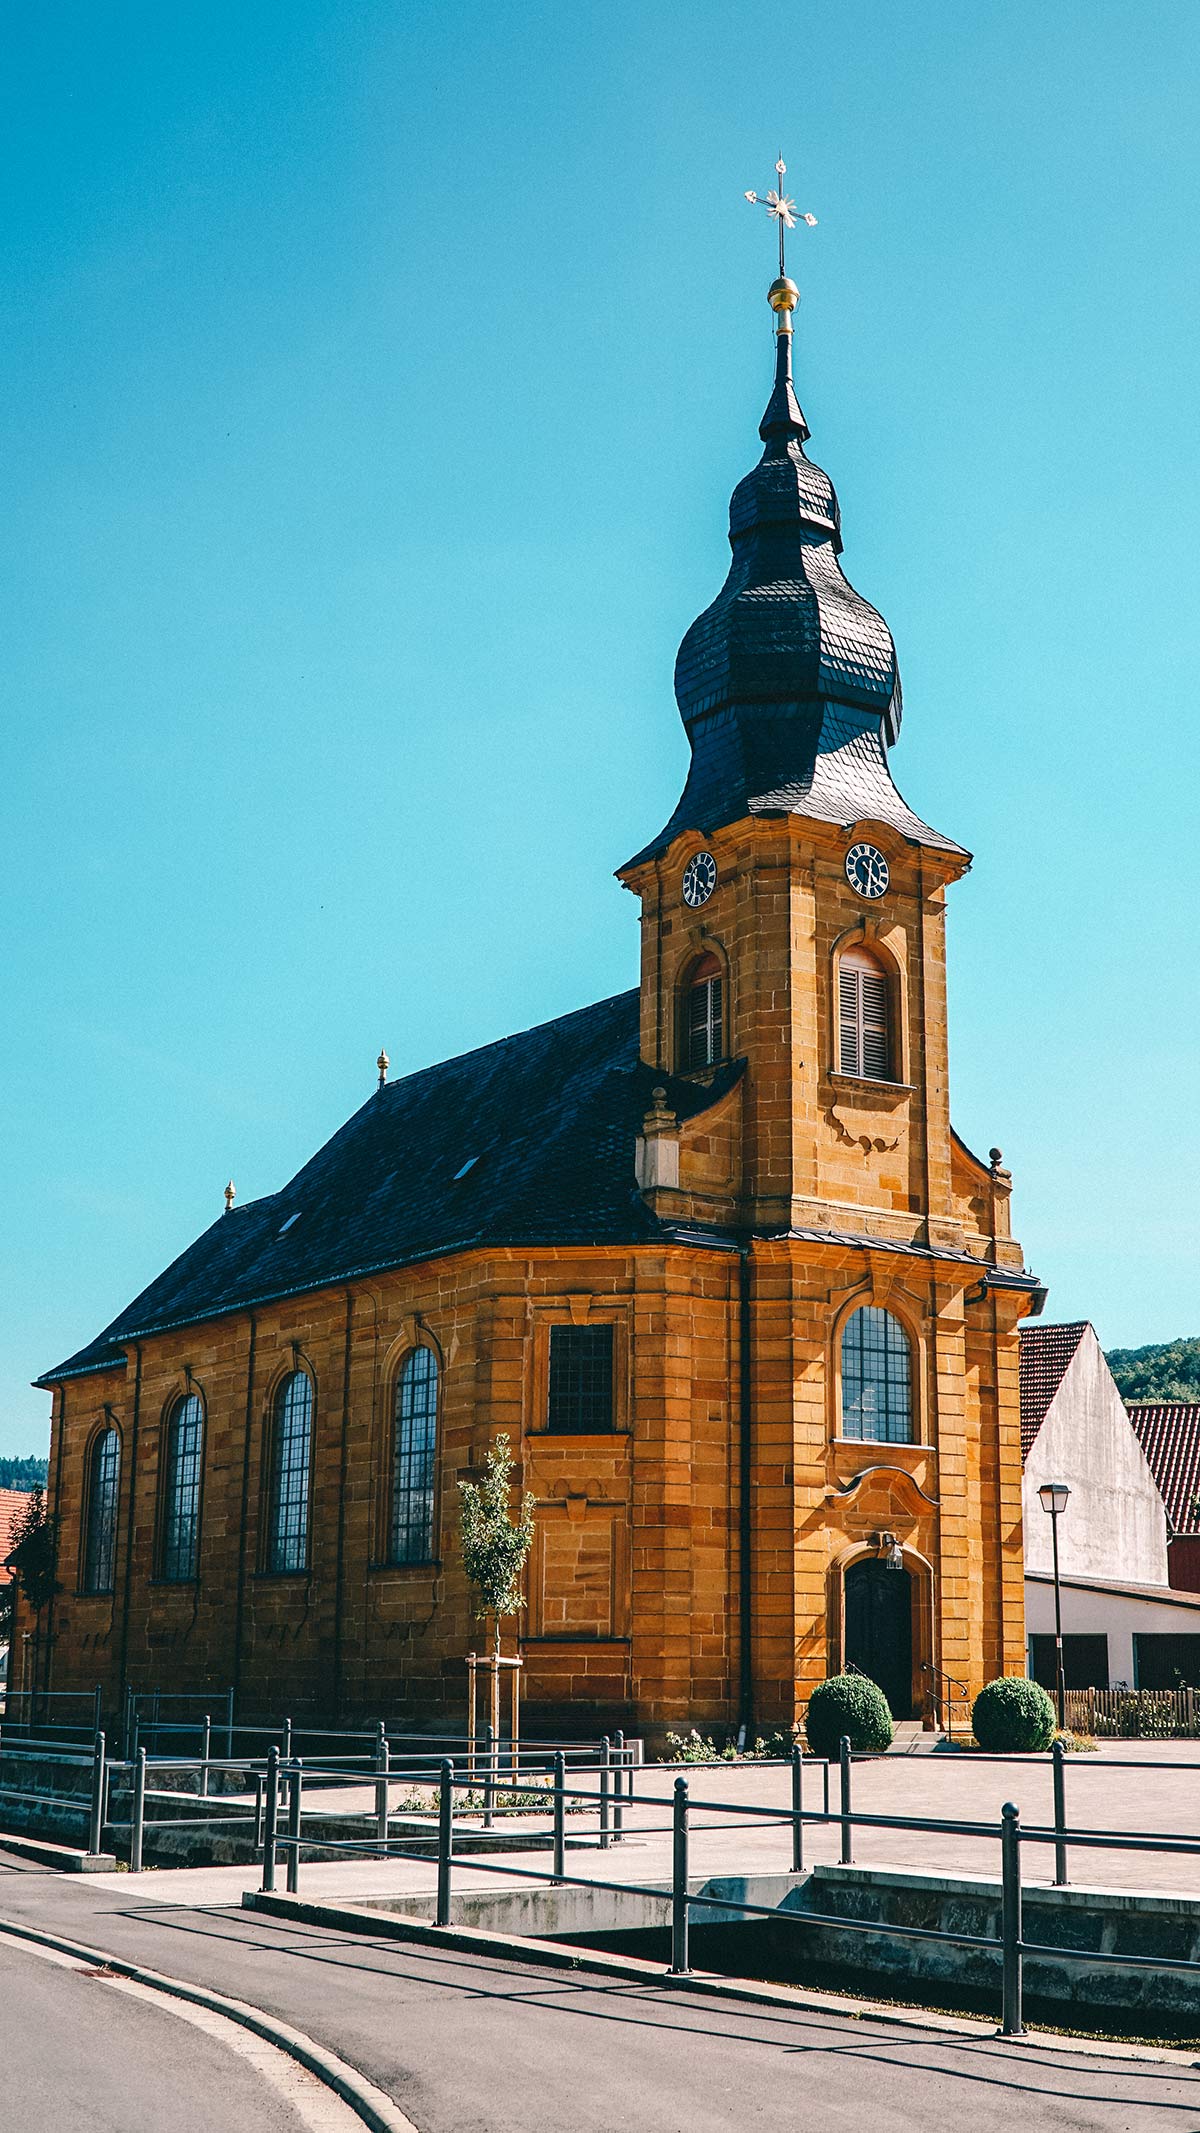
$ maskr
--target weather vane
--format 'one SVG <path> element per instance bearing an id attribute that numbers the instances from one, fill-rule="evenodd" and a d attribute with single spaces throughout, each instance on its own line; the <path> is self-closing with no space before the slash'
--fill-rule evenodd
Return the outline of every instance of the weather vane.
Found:
<path id="1" fill-rule="evenodd" d="M 795 200 L 785 195 L 782 184 L 787 169 L 781 155 L 774 166 L 780 183 L 777 189 L 773 189 L 763 196 L 754 191 L 747 191 L 744 196 L 749 203 L 763 205 L 777 224 L 779 240 L 779 271 L 781 280 L 785 277 L 785 230 L 794 228 L 798 218 L 811 228 L 817 226 L 817 218 L 810 213 L 804 213 L 798 217 Z"/>

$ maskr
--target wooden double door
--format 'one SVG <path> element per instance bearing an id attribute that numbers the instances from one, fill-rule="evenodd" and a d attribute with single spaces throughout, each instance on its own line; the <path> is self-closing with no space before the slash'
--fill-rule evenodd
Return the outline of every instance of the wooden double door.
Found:
<path id="1" fill-rule="evenodd" d="M 844 1659 L 846 1666 L 869 1676 L 883 1691 L 895 1719 L 910 1719 L 913 1715 L 913 1581 L 908 1569 L 892 1569 L 874 1556 L 854 1561 L 845 1572 L 844 1601 Z"/>

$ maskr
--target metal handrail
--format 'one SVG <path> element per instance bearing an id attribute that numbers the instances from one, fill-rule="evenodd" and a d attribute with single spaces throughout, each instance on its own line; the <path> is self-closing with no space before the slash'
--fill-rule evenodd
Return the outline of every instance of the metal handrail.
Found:
<path id="1" fill-rule="evenodd" d="M 941 1702 L 937 1684 L 944 1683 L 951 1693 L 947 1698 L 946 1705 L 948 1738 L 953 1741 L 953 1731 L 954 1709 L 953 1697 L 956 1692 L 962 1702 L 969 1701 L 969 1690 L 968 1686 L 950 1675 L 946 1670 L 932 1661 L 922 1662 L 922 1671 L 935 1679 L 935 1701 Z"/>

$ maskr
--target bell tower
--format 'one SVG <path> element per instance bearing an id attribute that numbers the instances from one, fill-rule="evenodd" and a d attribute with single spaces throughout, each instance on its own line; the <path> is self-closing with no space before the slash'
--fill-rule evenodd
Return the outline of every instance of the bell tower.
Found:
<path id="1" fill-rule="evenodd" d="M 678 1188 L 655 1186 L 656 1213 L 729 1222 L 755 1233 L 833 1229 L 938 1249 L 961 1247 L 964 1225 L 951 1180 L 944 925 L 946 889 L 970 866 L 970 853 L 914 814 L 894 784 L 888 756 L 901 731 L 902 697 L 895 646 L 886 622 L 843 575 L 841 517 L 832 481 L 805 453 L 810 433 L 792 381 L 796 284 L 782 274 L 768 290 L 775 321 L 775 379 L 759 429 L 763 455 L 730 500 L 730 569 L 720 593 L 685 633 L 675 665 L 676 696 L 693 754 L 684 791 L 667 825 L 619 873 L 642 903 L 641 1052 L 670 1098 L 672 1077 L 696 1086 L 678 1109 L 693 1114 L 706 1086 L 715 1104 L 682 1131 Z M 724 1138 L 724 1168 L 688 1163 L 691 1142 Z M 742 1063 L 737 1089 L 726 1089 L 735 1063 Z"/>

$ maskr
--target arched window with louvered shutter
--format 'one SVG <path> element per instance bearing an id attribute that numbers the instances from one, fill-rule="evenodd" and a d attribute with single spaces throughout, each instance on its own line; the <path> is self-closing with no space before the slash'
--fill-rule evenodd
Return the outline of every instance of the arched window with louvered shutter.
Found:
<path id="1" fill-rule="evenodd" d="M 881 962 L 865 948 L 857 946 L 846 949 L 838 961 L 838 1068 L 844 1075 L 885 1081 L 894 1079 L 891 992 L 888 976 Z"/>
<path id="2" fill-rule="evenodd" d="M 690 969 L 685 980 L 683 1007 L 683 1052 L 685 1071 L 703 1070 L 718 1064 L 724 1056 L 724 988 L 722 966 L 716 954 L 707 951 Z"/>

